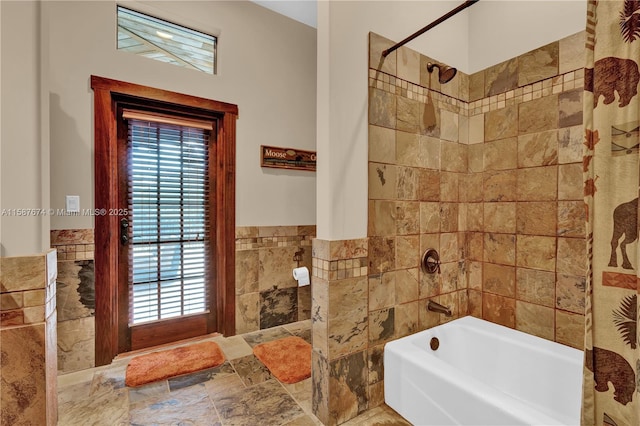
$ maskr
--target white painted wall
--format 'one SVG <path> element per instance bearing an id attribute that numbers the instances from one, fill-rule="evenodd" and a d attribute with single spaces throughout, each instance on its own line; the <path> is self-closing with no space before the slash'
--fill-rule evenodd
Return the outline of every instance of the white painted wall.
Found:
<path id="1" fill-rule="evenodd" d="M 48 126 L 46 94 L 43 89 L 46 84 L 46 76 L 40 72 L 47 69 L 46 59 L 42 54 L 46 46 L 46 41 L 41 32 L 41 4 L 34 2 L 1 1 L 0 6 L 0 38 L 2 57 L 0 65 L 0 206 L 2 213 L 0 217 L 0 256 L 13 256 L 30 255 L 43 252 L 49 247 L 49 218 L 34 209 L 47 209 L 49 200 L 48 174 L 49 170 L 49 135 L 41 131 L 43 125 Z"/>
<path id="2" fill-rule="evenodd" d="M 65 195 L 80 195 L 81 208 L 92 208 L 93 201 L 93 100 L 89 82 L 91 74 L 237 104 L 239 108 L 237 127 L 237 183 L 236 226 L 246 226 L 315 224 L 316 173 L 260 168 L 259 149 L 260 144 L 314 150 L 316 145 L 316 33 L 314 29 L 247 1 L 224 1 L 118 2 L 123 5 L 207 32 L 219 33 L 219 72 L 215 76 L 116 51 L 116 1 L 71 1 L 67 2 L 48 2 L 50 74 L 51 141 L 51 203 L 53 208 L 63 208 Z M 92 217 L 52 217 L 50 229 L 92 228 Z"/>
<path id="3" fill-rule="evenodd" d="M 277 12 L 285 15 L 305 24 L 315 28 L 317 25 L 316 0 L 251 0 L 253 2 Z"/>
<path id="4" fill-rule="evenodd" d="M 462 70 L 468 73 L 476 72 L 585 29 L 587 0 L 482 0 L 470 7 L 469 24 L 469 68 Z"/>

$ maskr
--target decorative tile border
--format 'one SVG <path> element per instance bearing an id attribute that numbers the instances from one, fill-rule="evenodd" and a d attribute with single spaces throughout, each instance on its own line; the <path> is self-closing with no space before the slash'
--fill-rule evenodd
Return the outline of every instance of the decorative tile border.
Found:
<path id="1" fill-rule="evenodd" d="M 320 278 L 327 281 L 331 281 L 368 275 L 368 238 L 363 239 L 330 241 L 314 239 L 313 245 L 312 276 Z"/>
<path id="2" fill-rule="evenodd" d="M 275 227 L 271 226 L 261 227 L 240 227 L 236 228 L 236 250 L 246 250 L 275 247 L 311 247 L 311 240 L 315 237 L 316 229 L 315 225 L 304 225 L 302 226 L 283 226 Z"/>
<path id="3" fill-rule="evenodd" d="M 58 261 L 67 260 L 93 260 L 95 251 L 94 236 L 94 229 L 69 229 L 67 230 L 51 230 L 50 235 L 51 247 L 58 250 Z"/>
<path id="4" fill-rule="evenodd" d="M 438 91 L 401 79 L 397 77 L 372 68 L 369 68 L 369 87 L 379 89 L 389 93 L 398 95 L 409 99 L 416 100 L 421 103 L 426 103 L 428 99 L 439 102 L 444 105 L 444 109 L 451 110 L 455 112 L 467 111 L 468 107 L 468 102 L 442 93 Z"/>
<path id="5" fill-rule="evenodd" d="M 311 247 L 311 241 L 315 234 L 315 225 L 306 226 L 256 227 L 237 227 L 236 232 L 236 250 L 244 250 L 273 247 Z M 95 248 L 92 229 L 81 229 L 77 230 L 51 230 L 51 246 L 58 250 L 58 260 L 94 260 Z"/>
<path id="6" fill-rule="evenodd" d="M 58 259 L 62 261 L 63 260 L 94 260 L 95 244 L 66 244 L 64 245 L 52 245 L 52 247 L 57 249 L 59 254 Z"/>
<path id="7" fill-rule="evenodd" d="M 311 237 L 307 236 L 295 236 L 293 237 L 290 236 L 286 237 L 267 237 L 245 238 L 236 238 L 236 250 L 244 250 L 264 248 L 275 247 L 306 246 L 311 246 Z"/>
<path id="8" fill-rule="evenodd" d="M 475 101 L 467 102 L 428 88 L 410 82 L 374 69 L 369 68 L 369 87 L 374 88 L 409 99 L 416 100 L 421 103 L 426 103 L 428 99 L 439 104 L 439 108 L 455 112 L 468 117 L 499 109 L 583 87 L 584 83 L 584 69 L 578 69 L 530 84 L 499 94 L 485 97 Z"/>
<path id="9" fill-rule="evenodd" d="M 368 275 L 368 257 L 362 257 L 361 258 L 334 260 L 330 261 L 313 258 L 312 265 L 313 268 L 312 275 L 329 281 L 364 276 Z"/>
<path id="10" fill-rule="evenodd" d="M 544 97 L 569 91 L 584 86 L 584 69 L 578 69 L 549 78 L 508 91 L 500 94 L 491 96 L 475 101 L 469 103 L 468 108 L 469 116 L 471 116 L 500 109 L 512 105 L 526 102 Z"/>

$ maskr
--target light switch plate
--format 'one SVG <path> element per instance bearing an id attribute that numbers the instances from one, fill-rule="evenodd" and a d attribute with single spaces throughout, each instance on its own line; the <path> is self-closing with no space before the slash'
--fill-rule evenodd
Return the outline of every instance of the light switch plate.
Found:
<path id="1" fill-rule="evenodd" d="M 79 196 L 75 195 L 67 195 L 66 198 L 66 211 L 69 213 L 78 213 L 80 210 L 80 203 Z"/>

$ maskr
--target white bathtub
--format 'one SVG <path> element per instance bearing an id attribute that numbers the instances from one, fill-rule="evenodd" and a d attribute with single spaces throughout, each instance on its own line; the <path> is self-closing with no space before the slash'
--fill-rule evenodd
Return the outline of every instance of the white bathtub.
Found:
<path id="1" fill-rule="evenodd" d="M 510 425 L 580 425 L 580 417 L 583 352 L 566 346 L 472 317 L 467 316 L 421 332 L 387 343 L 384 350 L 384 381 L 385 403 L 414 425 Z M 439 340 L 439 348 L 434 351 L 429 347 L 433 336 Z"/>

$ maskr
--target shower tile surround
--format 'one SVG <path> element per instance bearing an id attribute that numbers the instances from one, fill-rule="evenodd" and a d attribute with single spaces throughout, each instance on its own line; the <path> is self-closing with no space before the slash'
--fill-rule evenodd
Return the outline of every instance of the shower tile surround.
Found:
<path id="1" fill-rule="evenodd" d="M 584 75 L 584 31 L 473 74 L 459 73 L 450 83 L 439 85 L 437 71 L 430 75 L 426 70 L 426 62 L 438 62 L 403 46 L 381 61 L 381 52 L 395 43 L 371 32 L 369 40 L 369 132 L 368 239 L 353 241 L 313 241 L 313 353 L 314 413 L 327 425 L 339 424 L 383 402 L 382 352 L 384 343 L 452 319 L 426 310 L 429 298 L 451 307 L 454 318 L 468 314 L 581 349 L 583 336 L 586 253 L 582 183 L 582 91 Z M 333 261 L 361 262 L 362 255 L 337 257 L 325 248 L 344 245 L 367 247 L 368 278 L 327 276 Z M 427 248 L 438 248 L 442 262 L 440 274 L 430 275 L 420 271 L 420 257 Z"/>
<path id="2" fill-rule="evenodd" d="M 236 231 L 236 332 L 240 334 L 303 320 L 310 318 L 311 304 L 311 286 L 298 288 L 291 271 L 299 265 L 293 259 L 295 252 L 304 249 L 300 266 L 307 266 L 311 271 L 311 240 L 315 235 L 315 225 L 299 226 L 239 227 Z M 65 373 L 95 367 L 95 335 L 94 234 L 92 229 L 51 230 L 51 245 L 58 253 L 57 303 L 58 313 L 58 372 Z"/>

